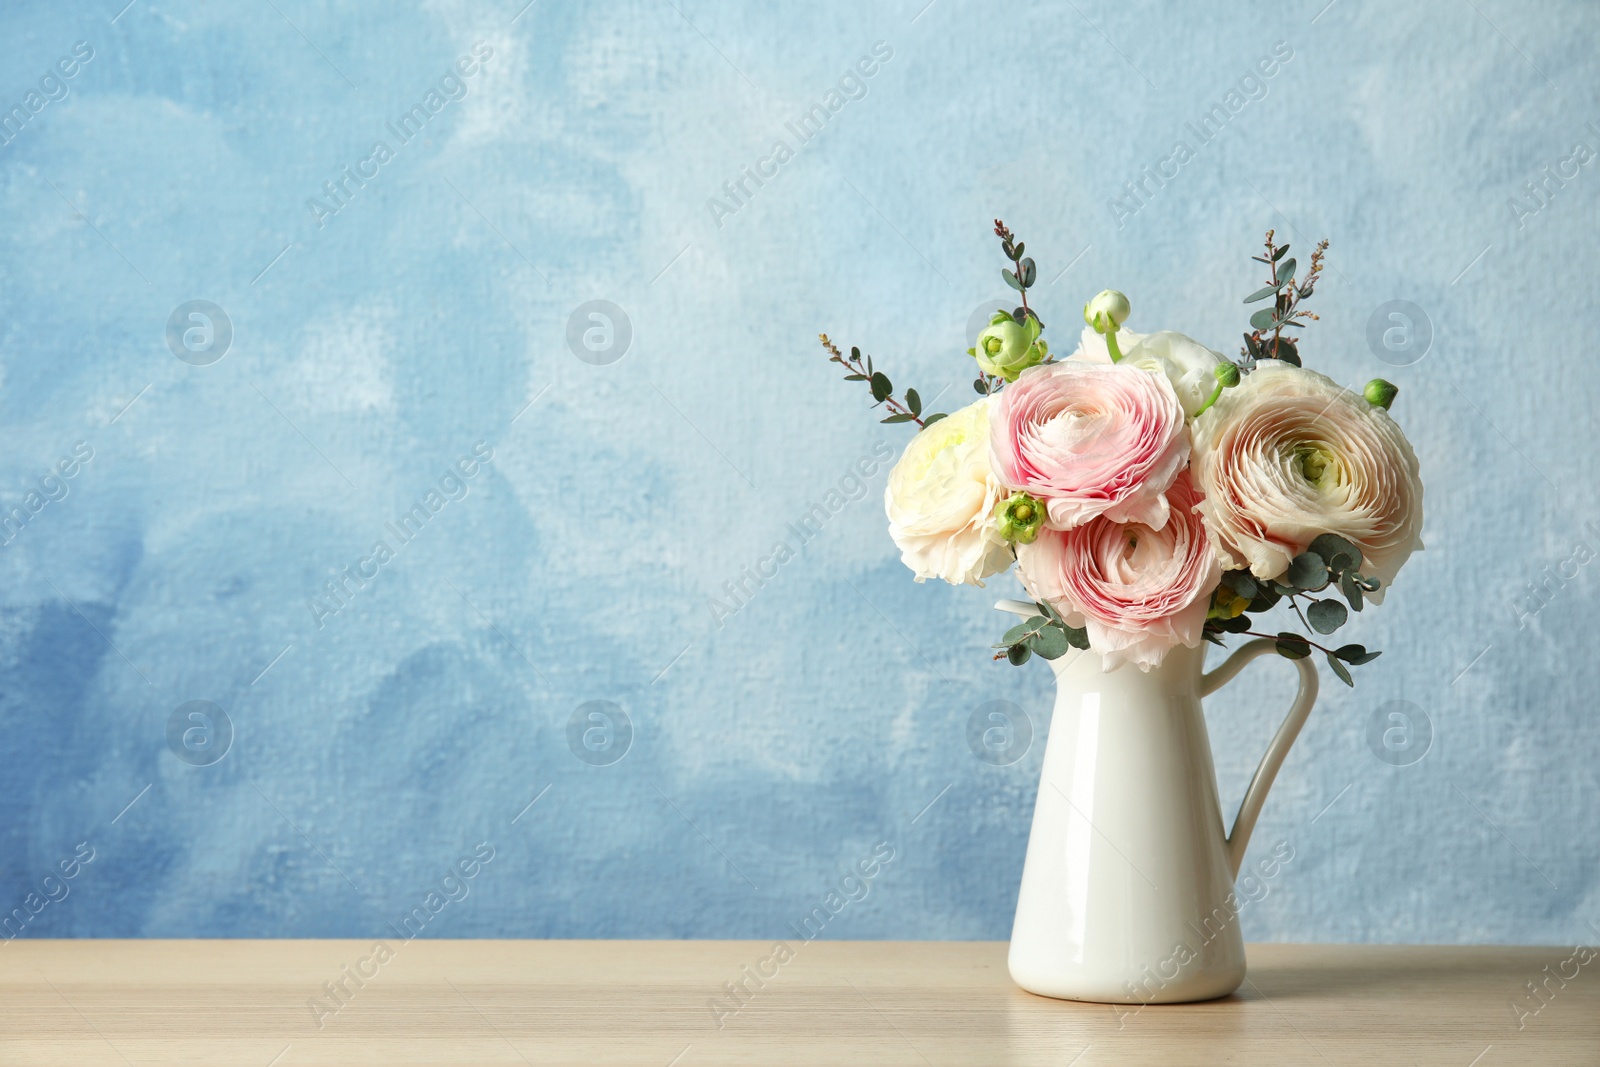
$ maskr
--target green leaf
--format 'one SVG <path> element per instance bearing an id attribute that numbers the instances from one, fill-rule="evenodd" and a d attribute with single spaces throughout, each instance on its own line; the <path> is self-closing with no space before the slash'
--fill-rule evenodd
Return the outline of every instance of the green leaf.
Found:
<path id="1" fill-rule="evenodd" d="M 1288 244 L 1278 248 L 1273 254 L 1273 260 L 1276 261 L 1286 254 L 1290 247 Z"/>
<path id="2" fill-rule="evenodd" d="M 866 375 L 853 373 L 845 376 L 844 380 L 849 381 L 865 381 L 869 379 Z"/>
<path id="3" fill-rule="evenodd" d="M 1235 570 L 1223 573 L 1221 584 L 1234 592 L 1237 596 L 1249 600 L 1253 600 L 1258 596 L 1259 588 L 1248 570 Z"/>
<path id="4" fill-rule="evenodd" d="M 1338 574 L 1351 567 L 1359 567 L 1362 555 L 1358 547 L 1347 539 L 1333 533 L 1324 533 L 1315 538 L 1308 547 L 1308 551 L 1314 552 L 1327 561 L 1331 570 Z M 1338 561 L 1342 556 L 1354 561 L 1340 565 Z"/>
<path id="5" fill-rule="evenodd" d="M 1381 655 L 1380 651 L 1369 652 L 1362 644 L 1347 644 L 1334 650 L 1334 655 L 1348 663 L 1355 665 L 1360 665 L 1373 661 Z"/>
<path id="6" fill-rule="evenodd" d="M 1019 666 L 1026 662 L 1032 655 L 1031 649 L 1025 644 L 1017 644 L 1008 649 L 1007 654 L 1008 661 L 1013 665 Z"/>
<path id="7" fill-rule="evenodd" d="M 1026 643 L 1037 654 L 1047 660 L 1054 660 L 1065 654 L 1069 646 L 1067 635 L 1062 628 L 1052 625 L 1041 630 Z"/>
<path id="8" fill-rule="evenodd" d="M 1258 593 L 1245 611 L 1258 614 L 1269 610 L 1281 600 L 1281 594 L 1267 585 L 1258 583 Z"/>
<path id="9" fill-rule="evenodd" d="M 1298 351 L 1298 345 L 1286 335 L 1278 338 L 1276 345 L 1276 358 L 1283 362 L 1302 367 L 1302 361 Z M 1284 323 L 1288 326 L 1298 325 L 1294 323 Z"/>
<path id="10" fill-rule="evenodd" d="M 1001 639 L 1001 644 L 993 647 L 1008 647 L 1020 641 L 1024 636 L 1032 631 L 1033 627 L 1024 622 L 1016 625 L 1007 630 Z"/>
<path id="11" fill-rule="evenodd" d="M 1008 269 L 1002 269 L 1002 274 L 1008 285 L 1016 290 L 1021 291 L 1024 287 L 1016 274 L 1012 271 Z"/>
<path id="12" fill-rule="evenodd" d="M 1344 604 L 1335 599 L 1323 599 L 1312 603 L 1308 608 L 1307 617 L 1313 629 L 1322 634 L 1331 634 L 1348 620 L 1348 612 Z"/>
<path id="13" fill-rule="evenodd" d="M 1016 259 L 1023 256 L 1025 251 L 1025 242 L 1017 242 L 1014 248 L 1009 251 L 1010 258 Z"/>
<path id="14" fill-rule="evenodd" d="M 1265 308 L 1255 312 L 1250 319 L 1250 324 L 1254 330 L 1267 330 L 1272 328 L 1276 317 L 1275 308 Z"/>
<path id="15" fill-rule="evenodd" d="M 880 372 L 874 372 L 870 379 L 872 395 L 876 401 L 881 402 L 887 399 L 892 393 L 892 385 L 890 379 Z"/>
<path id="16" fill-rule="evenodd" d="M 907 413 L 896 413 L 879 421 L 883 424 L 896 424 L 914 421 L 914 416 Z"/>
<path id="17" fill-rule="evenodd" d="M 1244 633 L 1250 629 L 1251 623 L 1246 615 L 1242 615 L 1231 618 L 1222 618 L 1211 620 L 1214 625 L 1223 632 L 1232 633 Z"/>
<path id="18" fill-rule="evenodd" d="M 928 427 L 941 420 L 947 417 L 947 413 L 936 413 L 926 417 L 923 422 L 924 428 Z"/>
<path id="19" fill-rule="evenodd" d="M 1072 647 L 1082 650 L 1089 650 L 1090 644 L 1086 627 L 1073 627 L 1067 626 L 1063 628 L 1069 643 Z"/>
<path id="20" fill-rule="evenodd" d="M 1363 591 L 1354 570 L 1346 570 L 1339 578 L 1339 588 L 1354 611 L 1359 612 L 1363 609 Z"/>
<path id="21" fill-rule="evenodd" d="M 852 346 L 851 353 L 852 360 L 859 363 L 861 359 L 861 353 L 859 347 Z"/>
<path id="22" fill-rule="evenodd" d="M 913 415 L 921 415 L 921 401 L 919 396 L 915 389 L 907 389 L 906 398 L 907 405 Z"/>
<path id="23" fill-rule="evenodd" d="M 1024 288 L 1030 287 L 1035 283 L 1036 277 L 1036 266 L 1034 260 L 1030 258 L 1025 258 L 1021 260 L 1022 273 L 1022 283 Z M 1018 254 L 1022 251 L 1019 247 Z"/>
<path id="24" fill-rule="evenodd" d="M 1301 635 L 1286 631 L 1278 634 L 1276 640 L 1276 651 L 1285 658 L 1294 659 L 1304 658 L 1310 654 L 1311 649 L 1308 639 Z"/>
<path id="25" fill-rule="evenodd" d="M 1243 303 L 1252 303 L 1275 295 L 1282 286 L 1272 285 L 1260 289 L 1243 299 Z"/>
<path id="26" fill-rule="evenodd" d="M 1294 276 L 1296 268 L 1296 260 L 1291 257 L 1278 265 L 1275 276 L 1279 285 L 1284 284 Z"/>
<path id="27" fill-rule="evenodd" d="M 1349 686 L 1354 688 L 1354 681 L 1347 667 L 1340 660 L 1330 653 L 1326 657 L 1330 667 L 1336 675 Z"/>
<path id="28" fill-rule="evenodd" d="M 1298 590 L 1311 591 L 1325 587 L 1328 581 L 1327 567 L 1322 557 L 1316 553 L 1308 551 L 1296 556 L 1291 562 L 1286 574 L 1286 580 Z"/>
<path id="29" fill-rule="evenodd" d="M 986 381 L 982 376 L 974 380 L 973 385 L 976 392 L 981 395 L 988 395 L 988 389 Z"/>

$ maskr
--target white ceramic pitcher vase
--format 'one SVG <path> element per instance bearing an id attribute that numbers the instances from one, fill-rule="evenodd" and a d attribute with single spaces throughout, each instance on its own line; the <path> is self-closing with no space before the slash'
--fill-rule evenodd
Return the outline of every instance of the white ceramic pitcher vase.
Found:
<path id="1" fill-rule="evenodd" d="M 1276 651 L 1270 639 L 1247 642 L 1212 672 L 1201 674 L 1205 649 L 1172 648 L 1160 666 L 1145 672 L 1127 664 L 1105 672 L 1098 653 L 1071 651 L 1051 663 L 1058 686 L 1009 949 L 1009 972 L 1021 988 L 1048 997 L 1108 1003 L 1171 1003 L 1211 999 L 1232 993 L 1244 980 L 1246 965 L 1233 884 L 1266 795 L 1318 692 L 1318 675 L 1308 658 L 1294 661 L 1300 672 L 1299 692 L 1246 791 L 1231 832 L 1225 832 L 1201 701 L 1258 656 Z M 996 607 L 1026 617 L 1038 614 L 1034 604 L 1007 599 Z"/>

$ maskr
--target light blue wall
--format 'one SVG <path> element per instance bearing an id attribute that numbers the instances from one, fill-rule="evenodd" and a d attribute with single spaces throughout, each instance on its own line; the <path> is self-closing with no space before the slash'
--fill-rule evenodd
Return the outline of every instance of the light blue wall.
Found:
<path id="1" fill-rule="evenodd" d="M 1570 942 L 1600 936 L 1595 603 L 1600 502 L 1595 480 L 1597 163 L 1519 219 L 1508 201 L 1582 143 L 1600 149 L 1594 60 L 1600 16 L 1585 4 L 1260 4 L 1227 12 L 1146 4 L 717 4 L 702 2 L 321 5 L 99 0 L 0 13 L 0 104 L 14 105 L 80 40 L 94 56 L 0 151 L 0 503 L 13 508 L 80 442 L 93 454 L 0 550 L 0 911 L 13 908 L 84 841 L 95 854 L 24 936 L 306 936 L 379 934 L 483 841 L 495 852 L 425 932 L 458 936 L 771 937 L 820 903 L 848 867 L 889 841 L 895 857 L 825 931 L 837 937 L 1002 938 L 1008 934 L 1049 711 L 1048 671 L 990 664 L 995 592 L 912 584 L 883 529 L 881 455 L 904 444 L 820 356 L 817 331 L 865 346 L 896 378 L 953 403 L 969 390 L 964 324 L 1001 287 L 991 218 L 1005 217 L 1040 261 L 1037 301 L 1060 349 L 1087 294 L 1110 285 L 1132 294 L 1137 329 L 1177 328 L 1232 351 L 1262 229 L 1334 247 L 1307 359 L 1346 383 L 1389 376 L 1428 480 L 1427 548 L 1352 638 L 1386 650 L 1353 691 L 1330 685 L 1267 806 L 1252 855 L 1287 841 L 1295 855 L 1243 916 L 1249 938 L 1301 940 Z M 1231 811 L 1286 699 L 1292 671 L 1269 663 L 1209 707 L 1224 804 Z M 841 485 L 823 529 L 731 618 L 717 619 L 708 601 Z M 1019 763 L 993 767 L 968 750 L 968 716 L 990 699 L 1025 708 L 1038 736 Z M 568 717 L 594 699 L 625 708 L 635 736 L 620 763 L 590 766 L 568 748 Z M 1393 368 L 1368 346 L 1368 316 L 1390 299 L 1418 304 L 1434 331 L 1424 359 Z M 224 357 L 203 367 L 174 357 L 165 323 L 191 299 L 220 304 L 234 332 Z M 582 362 L 568 343 L 569 317 L 591 299 L 622 307 L 633 336 L 620 362 Z M 219 763 L 183 763 L 167 723 L 191 699 L 222 707 L 236 735 Z M 1391 767 L 1369 748 L 1370 722 L 1407 700 L 1434 734 L 1420 762 Z M 493 54 L 408 144 L 386 129 L 481 40 Z M 881 40 L 893 54 L 805 145 L 787 128 Z M 1281 41 L 1293 54 L 1207 144 L 1186 130 Z M 408 544 L 387 529 L 480 443 L 491 455 Z M 395 553 L 342 611 L 313 611 L 307 601 L 383 539 Z M 319 225 L 306 203 L 383 139 L 395 154 Z M 1182 139 L 1195 156 L 1121 223 L 1108 203 Z M 795 153 L 731 214 L 707 205 L 782 139 Z M 1545 608 L 1522 619 L 1513 602 L 1570 559 Z"/>

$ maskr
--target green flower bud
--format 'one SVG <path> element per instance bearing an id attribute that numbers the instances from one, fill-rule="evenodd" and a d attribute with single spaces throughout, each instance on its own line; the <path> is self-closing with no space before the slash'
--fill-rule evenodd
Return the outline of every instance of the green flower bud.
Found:
<path id="1" fill-rule="evenodd" d="M 1045 518 L 1045 507 L 1043 502 L 1021 491 L 998 503 L 995 512 L 998 533 L 1005 541 L 1023 544 L 1033 544 Z"/>
<path id="2" fill-rule="evenodd" d="M 1384 379 L 1373 379 L 1366 384 L 1363 395 L 1368 402 L 1374 405 L 1385 409 L 1389 409 L 1398 393 L 1398 387 Z"/>
<path id="3" fill-rule="evenodd" d="M 1084 321 L 1100 334 L 1112 334 L 1124 324 L 1130 315 L 1130 305 L 1127 297 L 1119 291 L 1106 290 L 1099 293 L 1086 304 L 1084 310 Z"/>
<path id="4" fill-rule="evenodd" d="M 1238 385 L 1241 376 L 1238 366 L 1230 361 L 1225 361 L 1218 364 L 1214 369 L 1214 375 L 1219 384 L 1225 388 L 1230 388 Z"/>
<path id="5" fill-rule="evenodd" d="M 1242 597 L 1233 590 L 1225 586 L 1219 586 L 1214 592 L 1207 614 L 1207 619 L 1233 619 L 1244 613 L 1251 601 Z"/>
<path id="6" fill-rule="evenodd" d="M 1025 323 L 1019 323 L 1007 315 L 997 313 L 992 324 L 979 333 L 976 348 L 969 350 L 985 374 L 1001 376 L 1006 382 L 1014 382 L 1022 371 L 1043 361 L 1048 353 L 1048 344 L 1040 339 L 1041 326 L 1036 318 L 1029 316 Z"/>

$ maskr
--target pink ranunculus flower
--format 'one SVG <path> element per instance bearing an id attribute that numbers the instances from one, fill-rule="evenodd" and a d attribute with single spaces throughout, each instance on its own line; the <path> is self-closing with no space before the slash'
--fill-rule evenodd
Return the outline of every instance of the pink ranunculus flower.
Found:
<path id="1" fill-rule="evenodd" d="M 1184 410 L 1167 377 L 1134 367 L 1070 360 L 1031 368 L 996 397 L 992 416 L 991 464 L 997 478 L 1006 485 L 1045 500 L 1049 526 L 1060 531 L 1074 528 L 1102 515 L 1115 522 L 1139 522 L 1157 530 L 1168 522 L 1166 491 L 1187 462 L 1190 448 Z"/>
<path id="2" fill-rule="evenodd" d="M 1363 554 L 1362 574 L 1382 580 L 1382 588 L 1370 598 L 1377 602 L 1409 555 L 1421 546 L 1423 490 L 1417 457 L 1390 413 L 1321 374 L 1286 364 L 1265 360 L 1194 423 L 1194 478 L 1206 496 L 1200 510 L 1225 559 L 1234 567 L 1247 566 L 1257 578 L 1280 579 L 1292 559 L 1322 533 L 1338 534 L 1355 544 Z"/>
<path id="3" fill-rule="evenodd" d="M 1159 530 L 1141 523 L 1118 523 L 1102 515 L 1069 531 L 1042 530 L 1034 544 L 1018 546 L 1019 573 L 1029 594 L 1048 601 L 1073 625 L 1086 627 L 1092 651 L 1100 652 L 1107 671 L 1125 660 L 1146 670 L 1158 665 L 1172 646 L 1197 647 L 1201 640 L 1210 596 L 1220 580 L 1221 564 L 1196 507 L 1202 499 L 1185 469 L 1178 476 L 1165 494 L 1170 506 L 1170 519 Z"/>

